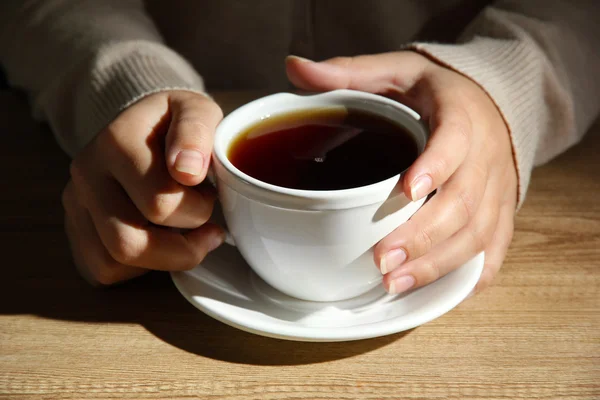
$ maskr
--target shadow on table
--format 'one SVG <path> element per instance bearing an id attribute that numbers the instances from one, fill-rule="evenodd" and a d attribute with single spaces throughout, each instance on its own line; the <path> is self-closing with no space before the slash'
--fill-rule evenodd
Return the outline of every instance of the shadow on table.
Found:
<path id="1" fill-rule="evenodd" d="M 186 351 L 210 358 L 238 363 L 274 365 L 317 363 L 350 357 L 377 349 L 403 337 L 399 334 L 368 340 L 338 343 L 304 343 L 272 339 L 247 333 L 218 322 L 197 310 L 181 296 L 167 273 L 152 273 L 133 282 L 109 289 L 94 289 L 78 277 L 71 260 L 66 238 L 63 232 L 63 211 L 60 203 L 61 191 L 67 181 L 69 160 L 58 148 L 48 129 L 31 122 L 25 100 L 12 93 L 0 91 L 0 117 L 4 121 L 18 121 L 0 128 L 0 168 L 4 172 L 2 187 L 11 188 L 0 196 L 0 247 L 2 256 L 3 278 L 0 284 L 0 315 L 27 314 L 52 319 L 103 324 L 110 323 L 137 323 L 163 341 Z"/>
<path id="2" fill-rule="evenodd" d="M 6 296 L 0 307 L 0 314 L 32 314 L 44 318 L 102 324 L 111 323 L 137 323 L 161 340 L 188 352 L 215 359 L 237 363 L 263 365 L 284 365 L 317 363 L 350 357 L 377 349 L 403 337 L 407 333 L 360 341 L 333 343 L 302 343 L 268 338 L 244 332 L 221 323 L 200 312 L 188 303 L 177 291 L 166 273 L 152 273 L 135 281 L 109 289 L 94 289 L 77 277 L 68 259 L 69 255 L 65 252 L 58 257 L 41 261 L 27 260 L 19 264 L 20 274 L 11 273 L 7 279 L 3 280 L 2 291 Z M 57 246 L 66 246 L 66 240 L 62 243 L 56 241 Z M 31 240 L 30 245 L 40 244 Z"/>
<path id="3" fill-rule="evenodd" d="M 111 323 L 137 323 L 161 340 L 186 351 L 210 358 L 237 363 L 264 365 L 285 365 L 317 363 L 350 357 L 377 349 L 401 338 L 405 334 L 398 334 L 376 339 L 338 343 L 306 343 L 272 339 L 244 332 L 221 323 L 205 315 L 189 304 L 175 288 L 167 273 L 151 273 L 137 280 L 109 289 L 92 288 L 77 276 L 69 258 L 66 239 L 53 240 L 53 250 L 47 250 L 46 238 L 57 237 L 57 232 L 53 230 L 47 234 L 36 233 L 33 237 L 26 232 L 16 233 L 33 248 L 44 249 L 44 254 L 23 256 L 22 249 L 16 244 L 4 250 L 4 256 L 13 261 L 9 265 L 11 270 L 2 282 L 0 289 L 5 297 L 0 304 L 0 314 L 31 314 L 44 318 L 102 324 Z"/>

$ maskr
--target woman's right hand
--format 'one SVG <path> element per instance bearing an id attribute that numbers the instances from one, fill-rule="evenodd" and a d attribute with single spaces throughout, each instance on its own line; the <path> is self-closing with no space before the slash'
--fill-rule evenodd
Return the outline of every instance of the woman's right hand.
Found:
<path id="1" fill-rule="evenodd" d="M 224 240 L 224 232 L 218 226 L 208 223 L 216 197 L 212 188 L 197 186 L 205 180 L 211 157 L 214 131 L 222 116 L 222 111 L 216 103 L 204 96 L 187 91 L 167 91 L 147 96 L 126 109 L 77 155 L 71 165 L 71 178 L 63 192 L 63 204 L 65 211 L 65 225 L 75 263 L 83 277 L 95 284 L 108 285 L 136 277 L 150 270 L 180 271 L 193 268 L 211 251 L 218 247 Z M 168 228 L 183 228 L 184 233 Z"/>

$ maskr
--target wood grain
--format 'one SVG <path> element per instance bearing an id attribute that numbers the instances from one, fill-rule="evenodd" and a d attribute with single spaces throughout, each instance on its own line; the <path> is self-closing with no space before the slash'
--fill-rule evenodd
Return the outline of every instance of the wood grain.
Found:
<path id="1" fill-rule="evenodd" d="M 132 283 L 108 290 L 91 289 L 75 274 L 63 230 L 60 194 L 68 176 L 68 158 L 59 150 L 47 128 L 31 121 L 25 100 L 10 92 L 0 92 L 2 189 L 0 199 L 0 240 L 3 274 L 0 307 L 0 399 L 14 399 L 374 399 L 600 399 L 600 123 L 593 128 L 583 142 L 549 164 L 535 170 L 526 203 L 517 218 L 515 237 L 502 271 L 491 288 L 434 321 L 411 331 L 376 339 L 345 343 L 297 343 L 264 338 L 230 328 L 198 312 L 181 297 L 165 273 L 154 273 Z M 216 96 L 228 110 L 257 94 L 227 94 Z"/>

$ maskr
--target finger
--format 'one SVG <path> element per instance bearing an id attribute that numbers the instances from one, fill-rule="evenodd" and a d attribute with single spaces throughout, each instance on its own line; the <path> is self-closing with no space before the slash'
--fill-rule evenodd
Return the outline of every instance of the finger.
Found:
<path id="1" fill-rule="evenodd" d="M 448 239 L 438 245 L 421 257 L 411 261 L 384 276 L 384 285 L 390 293 L 400 293 L 412 288 L 417 288 L 429 284 L 457 268 L 482 251 L 491 240 L 495 230 L 499 216 L 499 192 L 501 187 L 497 182 L 490 182 L 486 190 L 485 196 L 474 218 L 464 228 Z"/>
<path id="2" fill-rule="evenodd" d="M 514 206 L 510 204 L 502 205 L 497 226 L 491 241 L 485 249 L 485 260 L 483 272 L 475 288 L 475 293 L 479 293 L 489 286 L 499 271 L 503 263 L 513 237 L 514 229 Z"/>
<path id="3" fill-rule="evenodd" d="M 220 245 L 225 238 L 221 228 L 211 224 L 207 224 L 185 234 L 150 225 L 142 215 L 131 202 L 117 182 L 108 177 L 100 176 L 93 176 L 94 186 L 90 185 L 75 169 L 72 174 L 75 185 L 89 211 L 102 243 L 112 257 L 121 264 L 151 269 L 175 271 L 191 269 L 201 261 L 207 253 Z"/>
<path id="4" fill-rule="evenodd" d="M 193 229 L 203 225 L 210 218 L 216 199 L 215 190 L 209 186 L 197 187 L 186 187 L 173 180 L 163 164 L 155 164 L 145 171 L 141 160 L 135 166 L 132 159 L 132 165 L 127 168 L 109 168 L 136 207 L 145 219 L 157 225 L 176 228 Z"/>
<path id="5" fill-rule="evenodd" d="M 198 227 L 205 223 L 210 217 L 216 197 L 213 190 L 187 187 L 174 180 L 169 173 L 164 157 L 164 135 L 161 136 L 161 124 L 155 123 L 149 127 L 140 122 L 139 113 L 151 115 L 164 115 L 168 114 L 166 102 L 153 101 L 133 106 L 141 108 L 136 112 L 129 110 L 118 119 L 118 123 L 112 124 L 100 138 L 102 142 L 96 148 L 102 157 L 91 154 L 86 157 L 79 157 L 73 164 L 75 169 L 90 170 L 95 167 L 87 164 L 104 165 L 110 175 L 116 178 L 145 219 L 157 225 L 189 229 Z M 137 135 L 137 140 L 131 139 Z M 111 159 L 106 159 L 106 154 Z"/>
<path id="6" fill-rule="evenodd" d="M 449 179 L 464 161 L 473 144 L 473 128 L 471 118 L 460 102 L 455 101 L 448 89 L 422 84 L 428 89 L 421 89 L 421 96 L 428 96 L 431 104 L 421 108 L 427 113 L 431 113 L 429 120 L 431 135 L 424 151 L 405 173 L 403 180 L 405 194 L 414 201 L 418 200 L 428 195 Z"/>
<path id="7" fill-rule="evenodd" d="M 451 237 L 471 221 L 477 213 L 484 194 L 489 197 L 485 187 L 488 180 L 488 168 L 478 166 L 473 161 L 460 167 L 456 173 L 410 220 L 403 224 L 378 243 L 374 250 L 375 261 L 383 275 L 399 267 L 404 263 L 417 259 L 430 251 L 435 246 Z"/>
<path id="8" fill-rule="evenodd" d="M 184 185 L 191 186 L 196 185 L 203 181 L 207 172 L 212 151 L 214 132 L 223 115 L 219 106 L 213 101 L 206 97 L 190 93 L 179 93 L 170 97 L 169 104 L 171 112 L 171 120 L 168 130 L 166 142 L 166 158 L 168 169 L 173 179 Z"/>
<path id="9" fill-rule="evenodd" d="M 416 53 L 408 51 L 371 55 L 366 55 L 354 57 L 339 57 L 320 62 L 315 62 L 295 56 L 286 57 L 286 71 L 289 79 L 297 88 L 313 91 L 324 91 L 338 89 L 352 89 L 376 93 L 384 91 L 391 87 L 395 87 L 402 91 L 407 91 L 418 81 L 429 62 L 426 58 Z"/>
<path id="10" fill-rule="evenodd" d="M 80 275 L 87 281 L 93 285 L 110 285 L 135 278 L 146 273 L 145 269 L 127 266 L 117 262 L 113 259 L 104 247 L 96 231 L 92 220 L 87 210 L 76 200 L 72 182 L 69 182 L 63 194 L 63 203 L 65 210 L 65 228 L 69 241 L 74 262 Z"/>

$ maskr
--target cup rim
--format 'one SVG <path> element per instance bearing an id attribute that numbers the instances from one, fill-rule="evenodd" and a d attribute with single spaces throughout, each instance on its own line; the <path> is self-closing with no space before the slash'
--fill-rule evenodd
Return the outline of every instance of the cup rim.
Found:
<path id="1" fill-rule="evenodd" d="M 270 95 L 252 101 L 234 110 L 223 119 L 216 129 L 213 156 L 215 171 L 218 178 L 241 194 L 251 198 L 256 198 L 272 205 L 287 208 L 314 209 L 318 210 L 351 208 L 380 202 L 392 196 L 395 188 L 401 184 L 401 177 L 408 168 L 387 179 L 367 185 L 347 189 L 329 190 L 309 190 L 288 188 L 271 184 L 257 179 L 241 171 L 230 162 L 227 156 L 228 147 L 235 134 L 228 140 L 222 139 L 225 132 L 232 128 L 237 118 L 255 110 L 263 114 L 251 122 L 246 121 L 237 129 L 237 133 L 265 117 L 270 117 L 269 106 L 291 100 L 303 103 L 301 108 L 310 108 L 322 106 L 347 106 L 348 102 L 356 101 L 359 109 L 361 103 L 390 108 L 399 115 L 412 121 L 411 128 L 403 121 L 395 120 L 419 140 L 418 135 L 423 136 L 417 154 L 421 155 L 429 135 L 428 129 L 423 123 L 419 114 L 404 104 L 380 95 L 346 89 L 313 94 L 296 94 L 284 92 Z M 296 107 L 285 111 L 275 112 L 279 114 L 294 111 Z M 403 195 L 402 189 L 396 191 L 398 195 Z"/>

